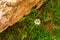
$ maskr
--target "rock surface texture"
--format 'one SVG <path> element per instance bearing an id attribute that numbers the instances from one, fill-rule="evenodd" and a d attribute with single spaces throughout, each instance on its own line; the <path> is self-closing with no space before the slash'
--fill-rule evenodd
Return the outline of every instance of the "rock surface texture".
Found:
<path id="1" fill-rule="evenodd" d="M 8 28 L 8 26 L 11 26 L 17 22 L 25 15 L 29 14 L 30 10 L 34 7 L 35 7 L 35 5 L 37 10 L 40 6 L 41 8 L 41 5 L 47 0 L 0 0 L 0 32 L 1 32 Z"/>

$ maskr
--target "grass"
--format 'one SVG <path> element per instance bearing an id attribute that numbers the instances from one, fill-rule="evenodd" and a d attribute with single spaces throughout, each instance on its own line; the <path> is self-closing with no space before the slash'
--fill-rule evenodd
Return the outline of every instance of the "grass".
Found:
<path id="1" fill-rule="evenodd" d="M 4 32 L 0 33 L 0 40 L 60 40 L 60 0 L 47 0 L 44 5 L 43 4 L 41 8 L 37 10 L 33 9 L 32 10 L 30 14 L 24 17 L 18 22 L 11 27 L 10 27 L 6 30 Z M 37 18 L 41 20 L 41 24 L 40 25 L 36 25 L 34 22 L 35 18 L 36 20 Z"/>

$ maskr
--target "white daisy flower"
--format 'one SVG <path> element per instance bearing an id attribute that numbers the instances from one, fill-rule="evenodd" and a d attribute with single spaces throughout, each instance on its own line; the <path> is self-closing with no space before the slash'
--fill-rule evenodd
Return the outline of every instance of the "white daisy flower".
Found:
<path id="1" fill-rule="evenodd" d="M 41 22 L 40 19 L 36 19 L 35 18 L 34 23 L 38 25 L 42 23 Z"/>

